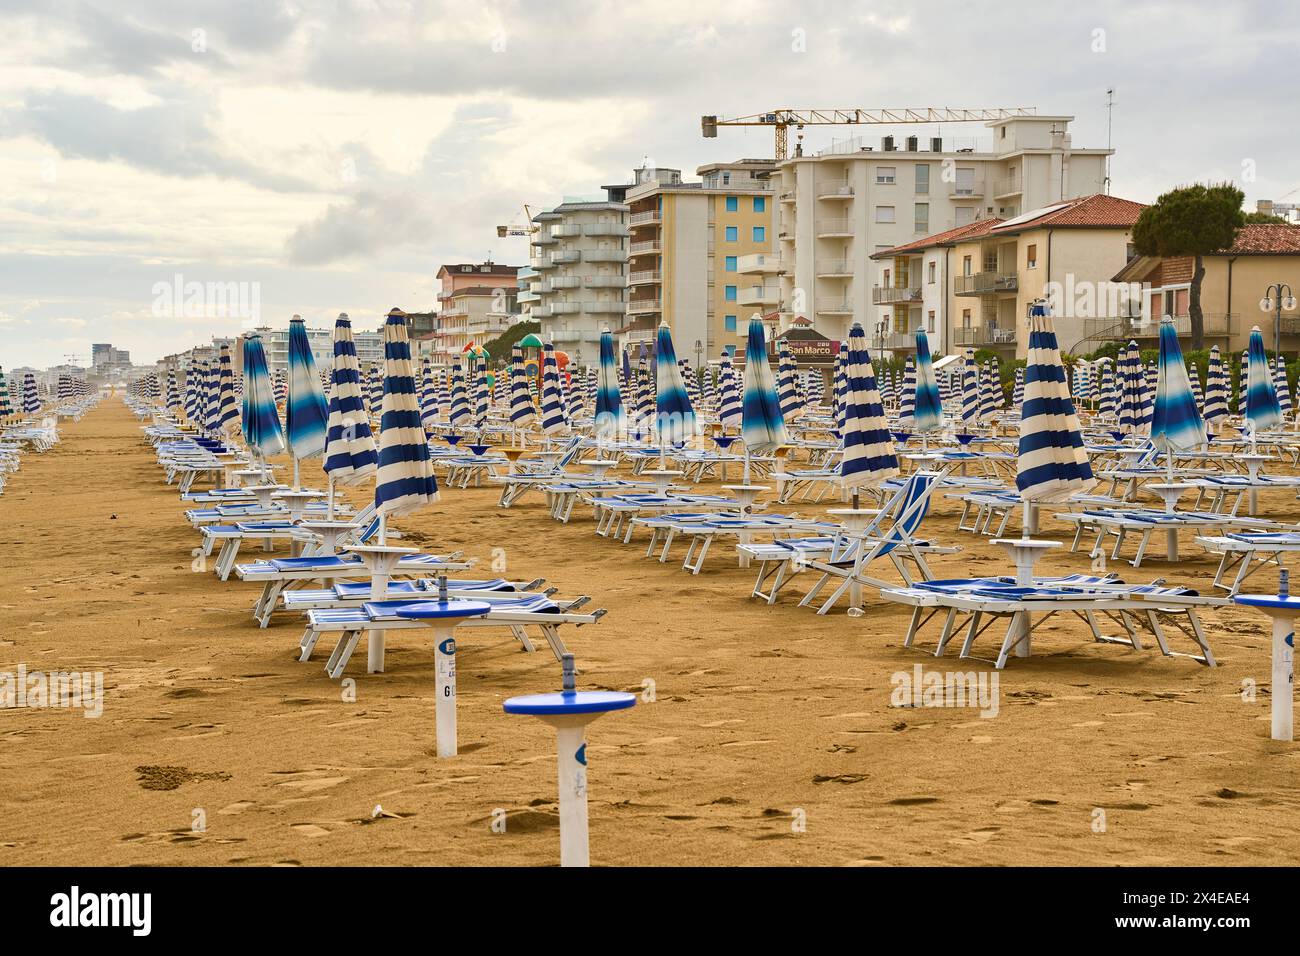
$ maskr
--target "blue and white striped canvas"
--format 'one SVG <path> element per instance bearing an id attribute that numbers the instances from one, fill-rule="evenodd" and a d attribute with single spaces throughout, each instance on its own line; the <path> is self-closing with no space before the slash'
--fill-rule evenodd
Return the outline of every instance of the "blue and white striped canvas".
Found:
<path id="1" fill-rule="evenodd" d="M 901 395 L 898 418 L 899 424 L 909 429 L 913 426 L 916 402 L 916 381 L 914 361 L 912 356 L 908 356 L 905 363 L 902 384 L 900 390 Z"/>
<path id="2" fill-rule="evenodd" d="M 940 429 L 943 424 L 942 406 L 936 382 L 927 335 L 923 328 L 918 328 L 915 335 L 916 341 L 916 369 L 915 408 L 913 412 L 913 429 L 918 432 L 928 432 Z"/>
<path id="3" fill-rule="evenodd" d="M 1024 401 L 1021 407 L 1016 484 L 1022 500 L 1036 502 L 1062 501 L 1091 487 L 1094 481 L 1077 413 L 1071 397 L 1052 322 L 1044 305 L 1036 303 L 1031 310 L 1027 363 L 1025 369 Z"/>
<path id="4" fill-rule="evenodd" d="M 349 318 L 346 313 L 340 313 L 336 321 L 333 338 L 332 380 L 328 405 L 328 429 L 323 468 L 331 480 L 346 484 L 358 483 L 377 471 L 378 455 L 362 396 L 361 374 Z"/>
<path id="5" fill-rule="evenodd" d="M 974 359 L 974 352 L 969 349 L 965 353 L 961 367 L 961 419 L 964 425 L 971 426 L 977 425 L 981 418 L 981 410 L 982 406 L 979 383 L 979 371 Z"/>
<path id="6" fill-rule="evenodd" d="M 624 426 L 624 413 L 618 378 L 612 333 L 607 327 L 601 334 L 599 348 L 599 361 L 594 420 L 594 430 L 598 438 L 609 438 L 617 434 Z"/>
<path id="7" fill-rule="evenodd" d="M 325 451 L 329 412 L 302 317 L 294 316 L 290 322 L 288 341 L 288 392 L 285 402 L 285 414 L 287 438 L 291 456 L 300 460 L 321 455 Z"/>
<path id="8" fill-rule="evenodd" d="M 1119 406 L 1112 365 L 1106 361 L 1101 361 L 1099 373 L 1100 382 L 1099 393 L 1099 414 L 1104 417 L 1112 418 L 1117 416 Z"/>
<path id="9" fill-rule="evenodd" d="M 980 381 L 980 393 L 981 403 L 980 416 L 982 421 L 989 421 L 993 419 L 1004 403 L 999 366 L 997 360 L 993 358 L 984 368 Z"/>
<path id="10" fill-rule="evenodd" d="M 1017 367 L 1015 370 L 1015 375 L 1012 400 L 1014 407 L 1020 408 L 1023 400 L 1024 382 L 1024 367 Z"/>
<path id="11" fill-rule="evenodd" d="M 541 410 L 541 427 L 543 432 L 549 435 L 564 430 L 567 426 L 567 422 L 561 389 L 558 368 L 553 344 L 548 342 L 543 347 Z"/>
<path id="12" fill-rule="evenodd" d="M 466 424 L 471 420 L 472 416 L 466 379 L 467 370 L 463 363 L 468 360 L 464 353 L 460 357 L 454 358 L 451 375 L 451 407 L 450 420 L 453 425 L 458 426 Z"/>
<path id="13" fill-rule="evenodd" d="M 9 387 L 3 369 L 0 369 L 0 420 L 8 419 L 11 415 L 12 411 L 9 393 Z"/>
<path id="14" fill-rule="evenodd" d="M 35 379 L 31 372 L 24 373 L 22 412 L 27 415 L 35 414 L 41 411 L 42 407 Z"/>
<path id="15" fill-rule="evenodd" d="M 850 330 L 845 375 L 847 386 L 844 421 L 841 430 L 844 451 L 840 467 L 841 484 L 846 488 L 877 487 L 885 480 L 899 473 L 898 461 L 885 417 L 865 333 L 860 324 L 854 323 Z"/>
<path id="16" fill-rule="evenodd" d="M 486 351 L 479 351 L 474 364 L 474 424 L 481 430 L 486 423 L 490 406 L 490 393 L 486 357 Z"/>
<path id="17" fill-rule="evenodd" d="M 670 330 L 666 323 L 659 326 L 656 339 L 655 369 L 656 373 L 656 433 L 661 444 L 673 444 L 683 442 L 698 433 L 697 421 L 694 410 L 682 382 Z"/>
<path id="18" fill-rule="evenodd" d="M 737 384 L 730 352 L 724 350 L 720 358 L 719 401 L 719 421 L 724 428 L 739 427 L 743 420 L 743 407 L 740 391 Z"/>
<path id="19" fill-rule="evenodd" d="M 208 361 L 205 366 L 205 374 L 206 396 L 204 414 L 204 428 L 213 437 L 217 436 L 221 429 L 220 386 L 220 364 L 219 359 Z"/>
<path id="20" fill-rule="evenodd" d="M 1249 349 L 1242 351 L 1238 370 L 1237 383 L 1237 414 L 1244 418 L 1246 415 L 1249 386 Z"/>
<path id="21" fill-rule="evenodd" d="M 385 353 L 380 438 L 374 503 L 379 514 L 393 517 L 409 513 L 437 501 L 439 497 L 426 438 L 420 420 L 406 316 L 400 309 L 394 308 L 388 314 L 384 328 Z"/>
<path id="22" fill-rule="evenodd" d="M 1136 433 L 1145 430 L 1148 423 L 1145 413 L 1143 397 L 1145 389 L 1144 375 L 1139 358 L 1136 342 L 1130 341 L 1123 355 L 1120 368 L 1121 385 L 1120 430 L 1129 433 Z"/>
<path id="23" fill-rule="evenodd" d="M 199 413 L 202 391 L 202 384 L 198 359 L 192 358 L 186 377 L 184 412 L 187 421 L 193 426 L 200 421 Z"/>
<path id="24" fill-rule="evenodd" d="M 1255 432 L 1274 427 L 1281 423 L 1281 411 L 1272 379 L 1260 328 L 1252 328 L 1248 344 L 1248 375 L 1246 417 Z"/>
<path id="25" fill-rule="evenodd" d="M 1292 412 L 1292 404 L 1287 371 L 1283 356 L 1277 355 L 1274 360 L 1274 380 L 1275 388 L 1281 413 L 1284 417 Z"/>
<path id="26" fill-rule="evenodd" d="M 231 354 L 229 345 L 222 344 L 219 354 L 218 403 L 218 428 L 232 434 L 238 429 L 240 415 L 235 396 L 234 377 Z"/>
<path id="27" fill-rule="evenodd" d="M 1156 448 L 1164 452 L 1185 451 L 1199 447 L 1205 443 L 1205 427 L 1193 395 L 1185 363 L 1172 318 L 1166 317 L 1160 320 L 1158 374 L 1151 431 L 1151 439 Z"/>
<path id="28" fill-rule="evenodd" d="M 514 428 L 525 428 L 537 416 L 528 384 L 524 363 L 522 347 L 516 344 L 512 349 L 512 358 L 510 372 L 510 421 Z"/>
<path id="29" fill-rule="evenodd" d="M 788 443 L 789 439 L 767 354 L 763 323 L 756 318 L 751 319 L 747 336 L 743 408 L 742 436 L 747 453 L 754 455 L 767 455 Z"/>
<path id="30" fill-rule="evenodd" d="M 431 360 L 428 356 L 424 356 L 421 361 L 421 375 L 419 397 L 422 425 L 425 430 L 426 435 L 431 435 L 437 423 L 438 415 L 437 390 L 437 383 Z"/>
<path id="31" fill-rule="evenodd" d="M 846 415 L 846 403 L 848 399 L 848 391 L 847 364 L 849 356 L 848 342 L 840 342 L 836 357 L 835 366 L 833 396 L 834 413 L 836 422 L 836 431 L 842 438 L 844 434 Z"/>
<path id="32" fill-rule="evenodd" d="M 787 422 L 792 420 L 803 412 L 804 405 L 798 393 L 796 382 L 797 367 L 786 340 L 782 339 L 779 344 L 778 363 L 778 390 L 782 415 Z"/>
<path id="33" fill-rule="evenodd" d="M 1219 347 L 1215 345 L 1211 350 L 1207 368 L 1204 411 L 1204 419 L 1210 427 L 1214 427 L 1217 423 L 1228 417 L 1227 390 L 1222 360 Z"/>
<path id="34" fill-rule="evenodd" d="M 245 388 L 243 400 L 244 414 L 242 425 L 245 442 L 263 457 L 267 457 L 279 454 L 285 450 L 285 439 L 275 405 L 271 380 L 260 335 L 251 333 L 245 335 L 243 345 L 245 373 Z"/>

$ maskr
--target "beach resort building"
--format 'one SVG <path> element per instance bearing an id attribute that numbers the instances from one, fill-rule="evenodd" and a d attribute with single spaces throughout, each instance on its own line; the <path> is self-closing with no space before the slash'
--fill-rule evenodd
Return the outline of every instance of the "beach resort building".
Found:
<path id="1" fill-rule="evenodd" d="M 471 345 L 483 346 L 496 339 L 520 318 L 517 299 L 519 266 L 494 263 L 490 260 L 479 263 L 455 263 L 441 266 L 436 275 L 440 283 L 436 321 L 428 333 L 413 333 L 417 343 L 417 355 L 429 357 L 435 367 L 447 367 Z"/>

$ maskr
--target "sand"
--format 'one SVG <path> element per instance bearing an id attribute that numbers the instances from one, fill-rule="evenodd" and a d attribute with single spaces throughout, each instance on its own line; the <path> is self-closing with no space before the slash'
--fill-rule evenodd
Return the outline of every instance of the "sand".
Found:
<path id="1" fill-rule="evenodd" d="M 537 495 L 506 512 L 488 488 L 444 491 L 440 504 L 397 524 L 428 549 L 463 549 L 486 564 L 503 547 L 510 578 L 545 577 L 565 595 L 588 593 L 610 613 L 597 625 L 564 631 L 582 669 L 581 686 L 648 692 L 633 710 L 597 720 L 588 734 L 592 862 L 606 865 L 1285 864 L 1297 858 L 1297 746 L 1269 740 L 1269 650 L 1264 617 L 1239 607 L 1208 611 L 1204 618 L 1220 667 L 1092 642 L 1080 622 L 1063 620 L 1036 633 L 1034 657 L 1012 660 L 1000 676 L 1000 710 L 991 720 L 970 709 L 891 707 L 891 675 L 914 668 L 992 671 L 901 647 L 909 611 L 871 599 L 864 617 L 818 616 L 787 601 L 772 608 L 748 599 L 751 577 L 721 548 L 697 578 L 594 535 L 589 512 L 564 527 L 549 520 Z M 427 632 L 390 633 L 386 674 L 365 675 L 363 650 L 353 659 L 354 702 L 322 670 L 326 638 L 310 664 L 295 661 L 300 625 L 284 615 L 261 631 L 248 614 L 258 588 L 190 570 L 196 539 L 129 411 L 115 398 L 62 429 L 63 443 L 45 455 L 29 454 L 0 499 L 0 670 L 100 670 L 106 685 L 102 718 L 63 709 L 0 709 L 0 864 L 553 865 L 559 861 L 553 736 L 538 721 L 503 714 L 505 697 L 557 688 L 560 669 L 546 649 L 527 655 L 504 630 L 462 631 L 458 639 L 460 756 L 446 761 L 433 757 L 433 661 Z M 926 531 L 963 552 L 934 562 L 940 577 L 1003 571 L 1006 559 L 984 539 L 955 530 L 956 508 L 944 501 Z M 1185 559 L 1172 568 L 1157 560 L 1125 578 L 1208 584 L 1214 563 L 1185 539 Z M 1295 499 L 1275 492 L 1263 499 L 1268 514 L 1296 514 Z M 1081 570 L 1087 558 L 1058 554 L 1043 567 Z M 990 631 L 979 648 L 991 656 L 998 640 Z M 1242 699 L 1246 680 L 1259 686 L 1254 701 Z M 1064 526 L 1046 522 L 1045 533 L 1064 538 Z"/>

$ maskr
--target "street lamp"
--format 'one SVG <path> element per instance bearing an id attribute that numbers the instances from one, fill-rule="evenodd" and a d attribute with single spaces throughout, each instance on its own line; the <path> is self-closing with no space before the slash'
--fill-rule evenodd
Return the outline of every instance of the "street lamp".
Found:
<path id="1" fill-rule="evenodd" d="M 704 350 L 703 342 L 699 339 L 696 339 L 694 343 L 694 348 L 696 359 L 695 368 L 699 370 L 701 363 L 701 357 Z"/>
<path id="2" fill-rule="evenodd" d="M 1275 310 L 1275 355 L 1281 355 L 1281 328 L 1282 312 L 1284 308 L 1288 311 L 1294 311 L 1296 307 L 1296 299 L 1287 283 L 1275 283 L 1269 286 L 1259 304 L 1261 311 L 1268 312 Z"/>

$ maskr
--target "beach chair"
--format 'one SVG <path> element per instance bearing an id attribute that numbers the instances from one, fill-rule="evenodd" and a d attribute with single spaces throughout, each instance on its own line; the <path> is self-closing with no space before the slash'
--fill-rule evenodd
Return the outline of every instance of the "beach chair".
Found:
<path id="1" fill-rule="evenodd" d="M 574 435 L 564 447 L 562 454 L 552 467 L 539 466 L 532 468 L 521 463 L 520 468 L 515 474 L 493 476 L 490 480 L 502 485 L 502 491 L 498 503 L 498 507 L 510 508 L 529 491 L 544 487 L 550 483 L 580 477 L 566 473 L 567 466 L 573 462 L 581 452 L 583 441 L 582 436 Z"/>
<path id="2" fill-rule="evenodd" d="M 1239 532 L 1216 536 L 1199 536 L 1194 540 L 1209 553 L 1220 556 L 1220 561 L 1213 580 L 1213 587 L 1227 591 L 1230 596 L 1238 594 L 1246 579 L 1272 564 L 1280 570 L 1284 567 L 1284 555 L 1300 551 L 1300 531 L 1281 531 L 1277 532 Z M 1230 584 L 1225 584 L 1224 579 L 1235 569 L 1236 573 Z"/>

